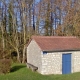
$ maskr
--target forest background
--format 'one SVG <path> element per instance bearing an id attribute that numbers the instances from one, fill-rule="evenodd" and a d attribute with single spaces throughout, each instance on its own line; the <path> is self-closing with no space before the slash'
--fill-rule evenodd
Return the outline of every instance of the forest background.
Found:
<path id="1" fill-rule="evenodd" d="M 75 36 L 80 37 L 80 0 L 0 0 L 0 53 L 1 51 L 0 56 L 2 58 L 14 58 L 10 56 L 13 55 L 15 56 L 17 53 L 17 61 L 23 63 L 25 62 L 26 58 L 26 46 L 32 35 L 36 35 L 53 36 Z"/>

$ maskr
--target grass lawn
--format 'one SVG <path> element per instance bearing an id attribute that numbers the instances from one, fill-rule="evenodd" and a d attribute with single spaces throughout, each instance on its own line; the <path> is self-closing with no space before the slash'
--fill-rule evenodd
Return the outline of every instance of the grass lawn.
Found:
<path id="1" fill-rule="evenodd" d="M 29 69 L 27 69 L 26 65 L 22 64 L 14 64 L 12 67 L 12 72 L 5 75 L 0 75 L 0 80 L 80 80 L 80 73 L 77 73 L 65 75 L 42 75 L 36 72 L 33 72 Z"/>

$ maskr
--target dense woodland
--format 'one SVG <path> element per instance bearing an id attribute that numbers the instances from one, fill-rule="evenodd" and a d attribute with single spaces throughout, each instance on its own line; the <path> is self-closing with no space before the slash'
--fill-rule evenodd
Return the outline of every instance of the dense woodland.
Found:
<path id="1" fill-rule="evenodd" d="M 0 0 L 0 53 L 0 57 L 5 58 L 6 56 L 11 57 L 10 55 L 14 52 L 15 54 L 17 51 L 17 60 L 20 62 L 24 63 L 26 58 L 26 46 L 32 35 L 37 35 L 54 36 L 75 36 L 80 37 L 80 0 Z"/>

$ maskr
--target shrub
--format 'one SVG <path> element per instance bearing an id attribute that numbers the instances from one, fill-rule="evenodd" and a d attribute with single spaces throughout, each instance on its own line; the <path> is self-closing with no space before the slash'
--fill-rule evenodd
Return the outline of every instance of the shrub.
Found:
<path id="1" fill-rule="evenodd" d="M 9 59 L 0 59 L 0 73 L 6 74 L 6 73 L 10 72 L 11 62 L 11 60 Z"/>
<path id="2" fill-rule="evenodd" d="M 12 62 L 17 62 L 17 53 L 18 52 L 14 51 L 12 53 L 11 51 L 11 56 Z"/>
<path id="3" fill-rule="evenodd" d="M 11 56 L 8 50 L 3 50 L 1 47 L 0 49 L 0 59 L 7 58 L 9 59 Z"/>

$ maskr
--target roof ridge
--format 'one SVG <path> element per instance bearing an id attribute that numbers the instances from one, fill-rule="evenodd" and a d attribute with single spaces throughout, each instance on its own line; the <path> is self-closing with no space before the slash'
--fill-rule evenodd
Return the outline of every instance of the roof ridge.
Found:
<path id="1" fill-rule="evenodd" d="M 75 36 L 32 36 L 32 40 L 34 38 L 78 38 Z"/>

